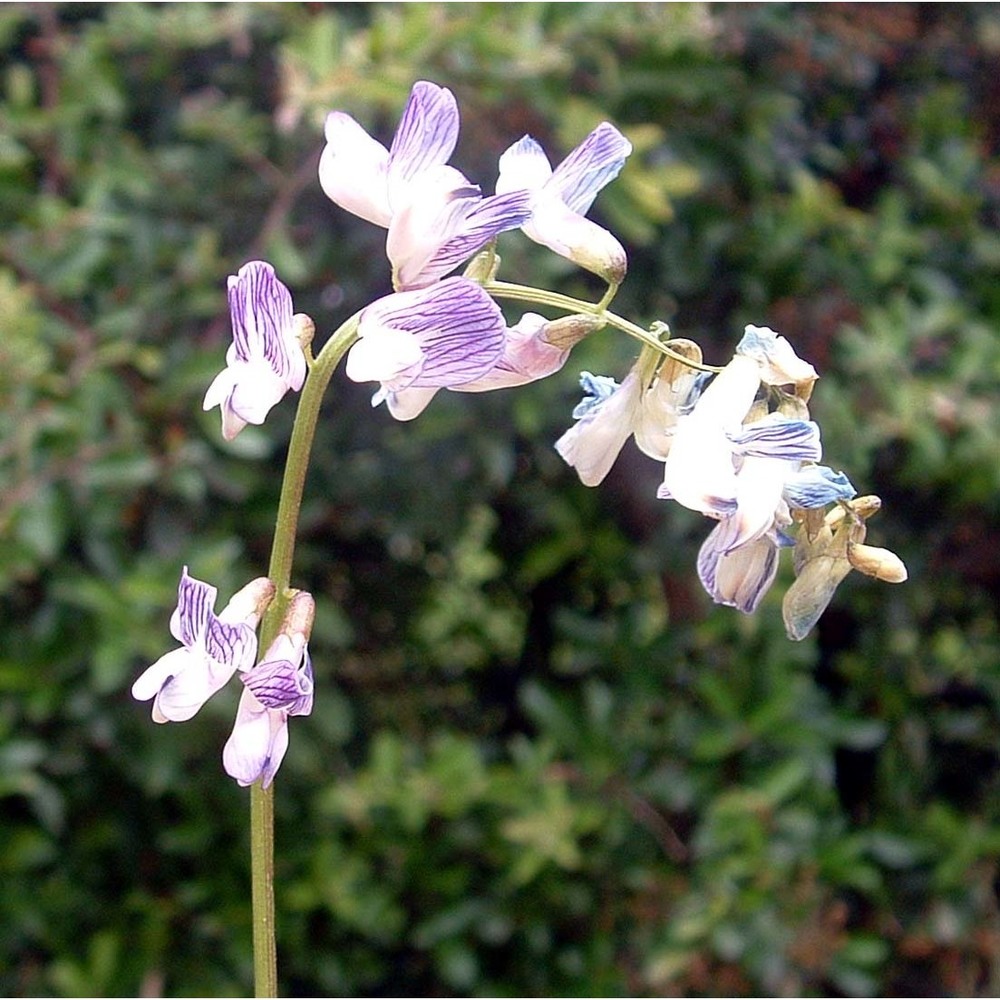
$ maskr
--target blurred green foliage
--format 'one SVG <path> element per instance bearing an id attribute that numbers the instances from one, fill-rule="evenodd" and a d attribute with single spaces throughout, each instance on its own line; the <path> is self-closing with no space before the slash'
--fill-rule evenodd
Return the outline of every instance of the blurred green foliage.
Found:
<path id="1" fill-rule="evenodd" d="M 295 723 L 277 788 L 279 968 L 289 995 L 997 995 L 999 988 L 1000 737 L 1000 393 L 1000 16 L 995 5 L 381 4 L 7 4 L 0 7 L 0 867 L 0 991 L 5 995 L 236 995 L 250 990 L 246 794 L 223 775 L 219 758 L 237 696 L 225 691 L 185 726 L 156 727 L 127 691 L 134 676 L 168 647 L 167 624 L 182 564 L 228 594 L 265 567 L 292 401 L 227 445 L 200 402 L 229 342 L 224 278 L 254 256 L 271 259 L 322 333 L 388 287 L 382 232 L 336 210 L 314 178 L 326 111 L 342 107 L 387 140 L 413 80 L 426 77 L 455 90 L 464 116 L 456 163 L 490 189 L 499 152 L 527 131 L 560 157 L 605 117 L 627 132 L 637 151 L 594 210 L 629 246 L 631 271 L 615 307 L 639 321 L 665 320 L 724 362 L 746 321 L 779 328 L 823 374 L 812 402 L 829 462 L 887 502 L 869 536 L 905 557 L 911 581 L 895 589 L 852 575 L 810 641 L 791 645 L 782 634 L 779 585 L 753 619 L 707 604 L 693 569 L 705 522 L 654 498 L 658 468 L 628 450 L 600 491 L 584 489 L 551 449 L 577 397 L 576 370 L 623 374 L 635 348 L 608 334 L 581 343 L 563 374 L 513 393 L 441 396 L 411 425 L 369 408 L 369 388 L 334 379 L 308 483 L 295 581 L 318 596 L 316 711 Z M 503 274 L 586 295 L 597 291 L 588 277 L 514 234 L 502 239 Z"/>

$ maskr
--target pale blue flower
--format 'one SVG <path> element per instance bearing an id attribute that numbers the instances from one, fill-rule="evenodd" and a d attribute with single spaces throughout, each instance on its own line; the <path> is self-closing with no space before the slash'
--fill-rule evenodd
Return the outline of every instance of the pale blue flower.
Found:
<path id="1" fill-rule="evenodd" d="M 132 685 L 132 695 L 139 701 L 153 700 L 152 717 L 155 722 L 184 721 L 193 717 L 207 700 L 227 683 L 235 672 L 246 670 L 253 665 L 257 652 L 256 625 L 274 594 L 274 585 L 265 578 L 259 578 L 241 589 L 217 617 L 213 610 L 217 595 L 215 587 L 191 577 L 185 566 L 178 589 L 178 602 L 170 622 L 170 633 L 183 645 L 163 656 L 146 670 Z"/>
<path id="2" fill-rule="evenodd" d="M 206 411 L 217 405 L 221 408 L 223 438 L 231 441 L 248 423 L 262 424 L 271 408 L 290 390 L 300 391 L 306 375 L 306 360 L 299 334 L 300 327 L 293 315 L 291 295 L 270 264 L 262 261 L 252 261 L 241 267 L 237 275 L 228 277 L 228 297 L 233 333 L 233 341 L 226 355 L 227 366 L 213 381 L 206 393 L 203 406 Z"/>
<path id="3" fill-rule="evenodd" d="M 324 192 L 339 206 L 388 230 L 386 249 L 392 267 L 394 287 L 398 290 L 422 288 L 443 277 L 503 231 L 520 226 L 530 216 L 530 194 L 522 189 L 484 198 L 480 189 L 447 162 L 457 143 L 459 120 L 457 103 L 449 90 L 422 80 L 414 84 L 390 149 L 373 139 L 353 118 L 339 111 L 328 114 L 325 127 L 326 145 L 319 164 L 319 179 Z"/>
<path id="4" fill-rule="evenodd" d="M 598 126 L 553 170 L 541 146 L 531 136 L 524 136 L 502 155 L 499 162 L 498 194 L 527 189 L 534 193 L 531 216 L 521 229 L 533 240 L 615 284 L 620 284 L 624 277 L 627 265 L 626 254 L 618 240 L 608 231 L 585 217 L 599 191 L 618 175 L 632 149 L 631 144 L 612 124 L 605 122 Z"/>

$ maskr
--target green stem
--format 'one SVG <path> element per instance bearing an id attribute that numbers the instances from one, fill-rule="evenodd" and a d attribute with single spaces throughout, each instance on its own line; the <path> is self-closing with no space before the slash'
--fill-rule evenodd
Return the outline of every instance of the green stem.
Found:
<path id="1" fill-rule="evenodd" d="M 721 371 L 719 367 L 696 362 L 669 347 L 669 343 L 662 340 L 655 334 L 610 311 L 605 308 L 616 290 L 613 285 L 601 301 L 595 304 L 559 293 L 502 281 L 487 281 L 482 285 L 488 293 L 496 297 L 550 306 L 567 312 L 597 316 L 607 325 L 617 328 L 648 346 L 692 368 L 712 372 Z"/>
<path id="2" fill-rule="evenodd" d="M 359 318 L 357 314 L 340 326 L 311 364 L 300 398 L 289 446 L 277 515 L 268 574 L 276 589 L 276 597 L 262 619 L 260 648 L 266 650 L 277 635 L 287 607 L 299 515 L 311 450 L 323 396 L 338 363 L 356 338 Z M 277 982 L 274 889 L 274 816 L 273 785 L 264 790 L 259 781 L 251 787 L 250 810 L 254 977 L 256 997 L 277 997 Z"/>

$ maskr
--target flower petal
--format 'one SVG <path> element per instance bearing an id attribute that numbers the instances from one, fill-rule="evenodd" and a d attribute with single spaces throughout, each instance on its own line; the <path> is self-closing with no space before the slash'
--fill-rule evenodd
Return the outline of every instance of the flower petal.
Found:
<path id="1" fill-rule="evenodd" d="M 217 595 L 216 588 L 189 575 L 187 566 L 184 566 L 179 584 L 177 604 L 170 621 L 170 633 L 186 647 L 202 646 L 209 622 L 214 617 L 213 610 Z"/>
<path id="2" fill-rule="evenodd" d="M 607 230 L 566 206 L 558 196 L 545 190 L 537 197 L 531 219 L 521 227 L 528 237 L 580 266 L 619 285 L 623 279 L 627 269 L 627 256 L 620 242 Z"/>
<path id="3" fill-rule="evenodd" d="M 311 711 L 313 696 L 313 680 L 312 667 L 303 636 L 297 640 L 282 632 L 272 644 L 263 660 L 243 674 L 242 680 L 264 707 L 274 710 L 283 710 L 295 715 L 307 715 Z"/>
<path id="4" fill-rule="evenodd" d="M 540 144 L 529 135 L 525 135 L 505 151 L 500 157 L 498 163 L 499 174 L 495 190 L 498 195 L 521 190 L 539 191 L 552 176 L 552 168 Z"/>
<path id="5" fill-rule="evenodd" d="M 154 700 L 153 717 L 155 721 L 183 722 L 193 717 L 207 701 L 227 683 L 236 671 L 238 663 L 216 660 L 206 654 L 191 650 L 180 650 L 175 652 L 188 654 L 181 669 L 163 684 Z M 177 656 L 173 661 L 175 665 L 182 665 L 181 657 Z"/>
<path id="6" fill-rule="evenodd" d="M 532 194 L 525 191 L 517 191 L 509 194 L 481 198 L 467 211 L 453 235 L 438 247 L 422 269 L 417 280 L 407 287 L 420 287 L 443 276 L 465 261 L 500 233 L 516 228 L 527 222 L 531 215 Z"/>
<path id="7" fill-rule="evenodd" d="M 787 339 L 769 328 L 747 325 L 744 335 L 736 349 L 737 354 L 751 358 L 757 362 L 760 368 L 760 379 L 768 385 L 778 385 L 808 383 L 815 381 L 818 377 L 814 367 L 797 356 Z"/>
<path id="8" fill-rule="evenodd" d="M 765 536 L 729 552 L 724 550 L 726 530 L 725 522 L 721 522 L 707 537 L 700 550 L 697 564 L 700 581 L 716 603 L 737 608 L 748 615 L 754 612 L 775 579 L 778 566 L 778 547 L 770 537 Z"/>
<path id="9" fill-rule="evenodd" d="M 507 328 L 502 313 L 491 297 L 477 284 L 460 277 L 452 277 L 424 289 L 395 293 L 374 302 L 362 312 L 358 333 L 363 337 L 367 328 L 390 329 L 413 334 L 424 356 L 422 369 L 403 384 L 388 386 L 394 390 L 411 387 L 448 387 L 470 381 L 483 375 L 493 367 L 502 355 Z"/>
<path id="10" fill-rule="evenodd" d="M 412 420 L 421 414 L 439 390 L 438 386 L 431 388 L 410 388 L 385 393 L 384 399 L 391 415 L 396 419 L 402 421 Z"/>
<path id="11" fill-rule="evenodd" d="M 182 647 L 171 651 L 163 655 L 140 675 L 132 685 L 131 694 L 137 701 L 146 701 L 155 697 L 164 685 L 173 677 L 187 669 L 192 653 L 186 648 Z"/>
<path id="12" fill-rule="evenodd" d="M 355 382 L 373 381 L 388 382 L 406 373 L 416 374 L 423 365 L 424 353 L 417 338 L 412 332 L 374 323 L 366 323 L 363 318 L 359 339 L 349 350 L 345 366 L 346 375 Z"/>
<path id="13" fill-rule="evenodd" d="M 606 477 L 633 429 L 640 403 L 642 386 L 638 373 L 633 369 L 618 387 L 611 379 L 596 377 L 585 371 L 581 376 L 581 384 L 592 399 L 586 398 L 572 413 L 579 420 L 559 438 L 555 445 L 556 450 L 567 463 L 576 469 L 580 479 L 585 485 L 596 486 Z"/>
<path id="14" fill-rule="evenodd" d="M 789 476 L 784 485 L 783 495 L 790 508 L 811 509 L 821 508 L 838 501 L 851 499 L 856 495 L 856 491 L 846 475 L 842 472 L 836 473 L 828 467 L 817 465 L 808 465 Z"/>
<path id="15" fill-rule="evenodd" d="M 820 429 L 814 421 L 791 420 L 774 413 L 759 421 L 747 424 L 740 430 L 727 435 L 738 453 L 745 456 L 780 459 L 791 461 L 817 461 L 821 456 Z"/>
<path id="16" fill-rule="evenodd" d="M 413 86 L 389 151 L 389 171 L 390 201 L 394 208 L 398 207 L 396 200 L 400 191 L 418 175 L 429 168 L 445 164 L 450 157 L 457 143 L 460 122 L 457 102 L 449 90 L 427 81 L 418 81 Z"/>
<path id="17" fill-rule="evenodd" d="M 324 193 L 335 203 L 349 212 L 377 225 L 387 227 L 391 219 L 388 191 L 388 175 L 389 151 L 366 132 L 360 124 L 347 114 L 334 111 L 327 116 L 325 126 L 326 145 L 321 156 L 319 167 L 319 180 Z"/>
<path id="18" fill-rule="evenodd" d="M 526 313 L 516 325 L 508 329 L 504 353 L 494 368 L 475 381 L 453 387 L 455 391 L 470 392 L 479 392 L 522 385 L 549 376 L 562 368 L 571 351 L 569 346 L 562 348 L 554 346 L 544 339 L 545 332 L 552 324 L 539 314 Z"/>
<path id="19" fill-rule="evenodd" d="M 245 688 L 241 697 L 233 730 L 223 749 L 223 763 L 225 771 L 244 788 L 260 779 L 264 788 L 270 785 L 286 752 L 288 744 L 287 716 L 284 712 L 268 710 L 257 700 L 249 688 Z"/>
<path id="20" fill-rule="evenodd" d="M 558 193 L 561 200 L 574 212 L 584 215 L 590 208 L 598 192 L 618 176 L 632 150 L 632 145 L 617 128 L 607 121 L 597 126 L 555 169 L 546 188 Z"/>

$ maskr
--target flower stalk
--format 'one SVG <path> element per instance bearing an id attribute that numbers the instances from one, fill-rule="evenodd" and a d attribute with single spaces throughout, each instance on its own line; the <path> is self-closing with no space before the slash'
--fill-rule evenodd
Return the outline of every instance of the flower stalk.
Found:
<path id="1" fill-rule="evenodd" d="M 267 650 L 279 632 L 291 595 L 289 589 L 299 517 L 311 450 L 323 396 L 338 363 L 357 338 L 358 317 L 357 313 L 340 326 L 311 363 L 299 402 L 288 450 L 272 545 L 268 574 L 276 589 L 276 596 L 263 617 L 259 647 Z M 274 889 L 274 785 L 265 788 L 259 780 L 251 786 L 250 808 L 253 954 L 255 997 L 277 997 L 277 977 Z"/>

